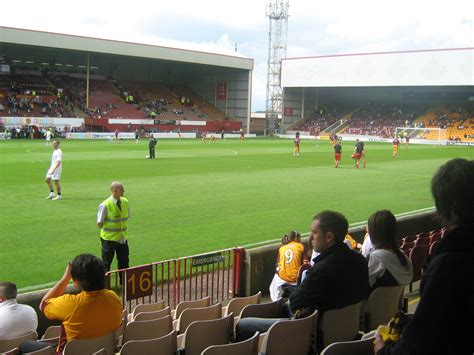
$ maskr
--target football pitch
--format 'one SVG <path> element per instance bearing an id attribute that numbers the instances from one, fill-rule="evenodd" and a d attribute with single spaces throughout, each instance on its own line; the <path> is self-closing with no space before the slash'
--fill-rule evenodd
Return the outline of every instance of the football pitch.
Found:
<path id="1" fill-rule="evenodd" d="M 434 172 L 443 163 L 453 157 L 474 158 L 474 147 L 410 145 L 407 149 L 401 144 L 399 158 L 392 159 L 390 144 L 366 143 L 367 168 L 355 169 L 351 158 L 354 142 L 343 142 L 343 154 L 340 168 L 335 170 L 332 146 L 326 141 L 302 141 L 300 158 L 293 158 L 293 141 L 280 139 L 227 140 L 204 144 L 199 140 L 158 140 L 156 160 L 144 159 L 148 152 L 147 142 L 123 141 L 116 143 L 101 141 L 62 141 L 63 167 L 61 182 L 64 199 L 59 201 L 46 200 L 48 189 L 43 179 L 49 167 L 53 148 L 44 146 L 44 141 L 17 140 L 0 142 L 0 232 L 0 281 L 12 281 L 25 291 L 31 286 L 48 284 L 60 278 L 67 261 L 84 251 L 100 255 L 99 229 L 96 225 L 97 206 L 110 195 L 109 186 L 114 179 L 122 182 L 131 207 L 129 226 L 130 264 L 134 265 L 237 246 L 246 246 L 280 238 L 290 230 L 308 232 L 313 215 L 324 209 L 333 209 L 344 213 L 351 224 L 366 221 L 369 215 L 377 209 L 387 208 L 396 214 L 426 209 L 433 206 L 429 183 Z"/>

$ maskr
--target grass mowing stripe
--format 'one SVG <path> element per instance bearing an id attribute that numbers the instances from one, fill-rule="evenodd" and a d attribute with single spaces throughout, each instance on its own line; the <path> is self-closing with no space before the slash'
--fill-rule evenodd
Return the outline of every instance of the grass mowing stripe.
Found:
<path id="1" fill-rule="evenodd" d="M 306 230 L 316 212 L 326 209 L 338 210 L 350 221 L 363 221 L 377 209 L 387 208 L 398 214 L 433 205 L 428 183 L 437 167 L 450 158 L 461 156 L 474 157 L 473 147 L 447 147 L 413 146 L 400 151 L 400 158 L 391 159 L 391 144 L 367 143 L 367 169 L 354 169 L 350 154 L 354 145 L 344 141 L 341 168 L 334 169 L 333 150 L 329 143 L 302 141 L 300 158 L 293 158 L 293 141 L 274 139 L 255 139 L 242 142 L 229 140 L 208 145 L 196 140 L 159 140 L 156 161 L 144 159 L 148 151 L 146 142 L 135 143 L 124 141 L 117 144 L 100 141 L 65 141 L 61 143 L 64 161 L 62 183 L 64 199 L 60 201 L 46 201 L 47 188 L 43 178 L 49 166 L 52 150 L 39 141 L 20 140 L 0 142 L 0 257 L 2 261 L 0 280 L 13 280 L 21 288 L 55 281 L 62 273 L 66 262 L 81 252 L 100 254 L 99 231 L 95 223 L 98 204 L 109 195 L 108 187 L 113 180 L 123 181 L 132 212 L 129 226 L 129 234 L 131 266 L 240 245 L 250 245 L 270 240 L 292 229 Z"/>

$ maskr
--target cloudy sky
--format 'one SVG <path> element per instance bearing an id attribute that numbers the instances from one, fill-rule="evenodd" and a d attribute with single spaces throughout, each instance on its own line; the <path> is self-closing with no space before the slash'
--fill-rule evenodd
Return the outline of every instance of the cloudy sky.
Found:
<path id="1" fill-rule="evenodd" d="M 163 43 L 162 39 L 174 40 L 223 47 L 234 50 L 236 44 L 239 53 L 255 60 L 253 83 L 253 111 L 265 109 L 265 101 L 268 36 L 268 20 L 265 15 L 265 9 L 270 0 L 216 0 L 148 1 L 141 0 L 125 1 L 47 1 L 43 2 L 23 0 L 3 2 L 0 14 L 0 25 L 14 27 L 148 43 Z M 290 0 L 290 12 L 288 36 L 288 57 L 295 57 L 347 53 L 465 47 L 474 47 L 474 0 L 377 0 L 335 0 L 327 1 L 305 0 Z"/>

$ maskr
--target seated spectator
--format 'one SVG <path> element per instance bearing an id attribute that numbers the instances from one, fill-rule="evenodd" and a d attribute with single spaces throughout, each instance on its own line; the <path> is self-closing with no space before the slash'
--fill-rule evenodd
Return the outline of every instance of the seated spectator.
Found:
<path id="1" fill-rule="evenodd" d="M 297 286 L 296 284 L 299 268 L 301 267 L 305 253 L 304 246 L 301 242 L 301 235 L 296 231 L 291 231 L 282 238 L 282 245 L 279 249 L 278 260 L 278 267 L 269 288 L 271 300 L 275 301 L 281 298 L 281 294 L 283 293 L 282 286 L 286 284 Z"/>
<path id="2" fill-rule="evenodd" d="M 410 322 L 404 328 L 400 338 L 396 343 L 385 344 L 380 335 L 376 335 L 374 353 L 379 355 L 390 354 L 474 354 L 474 343 L 472 339 L 474 312 L 474 185 L 474 160 L 453 159 L 440 167 L 432 179 L 431 188 L 438 214 L 447 225 L 447 229 L 439 243 L 435 256 L 430 262 L 427 270 L 423 273 L 420 285 L 420 301 Z"/>
<path id="3" fill-rule="evenodd" d="M 321 312 L 328 310 L 342 308 L 365 300 L 369 296 L 368 273 L 367 261 L 361 254 L 350 249 L 343 242 L 348 230 L 348 221 L 342 214 L 331 211 L 323 211 L 314 217 L 311 227 L 313 249 L 320 254 L 314 259 L 314 266 L 307 270 L 306 276 L 302 282 L 289 293 L 288 307 L 278 316 L 283 318 L 294 317 L 299 318 L 311 313 L 316 309 Z M 236 333 L 238 341 L 250 338 L 256 331 L 265 332 L 273 324 L 282 318 L 265 319 L 261 318 L 243 318 L 237 323 Z"/>
<path id="4" fill-rule="evenodd" d="M 365 234 L 363 242 L 360 248 L 362 250 L 360 250 L 363 256 L 366 257 L 374 250 L 375 250 L 375 248 L 372 243 L 370 236 L 368 232 L 368 228 L 366 225 L 366 234 Z"/>
<path id="5" fill-rule="evenodd" d="M 122 321 L 122 305 L 117 295 L 113 291 L 105 289 L 105 269 L 102 261 L 94 255 L 88 254 L 81 254 L 73 259 L 67 266 L 63 276 L 54 287 L 47 292 L 40 303 L 40 308 L 48 319 L 62 321 L 62 332 L 56 353 L 61 353 L 67 341 L 74 339 L 94 338 L 106 335 L 118 329 Z M 25 342 L 20 349 L 23 352 L 31 352 L 51 345 L 39 342 Z M 82 291 L 77 294 L 63 294 L 71 278 L 75 286 L 79 287 Z"/>
<path id="6" fill-rule="evenodd" d="M 11 282 L 2 282 L 0 285 L 0 340 L 22 336 L 32 331 L 36 331 L 38 324 L 37 314 L 33 308 L 27 305 L 22 304 L 18 304 L 16 299 L 17 295 L 17 288 L 15 284 Z"/>
<path id="7" fill-rule="evenodd" d="M 413 278 L 413 273 L 412 264 L 409 258 L 398 247 L 396 243 L 396 218 L 389 210 L 381 210 L 372 214 L 368 220 L 368 231 L 372 242 L 375 248 L 368 256 L 369 280 L 369 284 L 372 290 L 378 287 L 405 285 L 409 285 Z"/>

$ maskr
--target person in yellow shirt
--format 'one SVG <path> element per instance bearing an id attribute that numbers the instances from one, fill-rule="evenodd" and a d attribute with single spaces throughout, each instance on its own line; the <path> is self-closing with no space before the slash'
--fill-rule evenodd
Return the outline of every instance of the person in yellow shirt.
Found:
<path id="1" fill-rule="evenodd" d="M 272 301 L 278 300 L 281 296 L 282 292 L 282 286 L 286 284 L 296 285 L 298 273 L 299 269 L 303 263 L 303 260 L 306 254 L 304 246 L 301 242 L 301 235 L 296 231 L 291 231 L 282 238 L 282 245 L 279 249 L 278 260 L 278 266 L 275 275 L 269 288 Z"/>
<path id="2" fill-rule="evenodd" d="M 81 254 L 74 258 L 67 266 L 63 275 L 56 285 L 45 294 L 40 304 L 40 309 L 48 319 L 62 321 L 60 341 L 56 350 L 56 354 L 61 354 L 67 341 L 74 339 L 83 339 L 101 337 L 116 331 L 122 324 L 122 306 L 119 298 L 113 291 L 106 289 L 105 269 L 102 261 L 97 257 L 91 254 Z M 29 342 L 26 348 L 22 348 L 22 352 L 30 352 L 51 346 L 49 343 L 35 342 Z M 81 292 L 77 294 L 65 294 L 66 287 L 71 279 L 75 286 L 80 288 Z"/>

